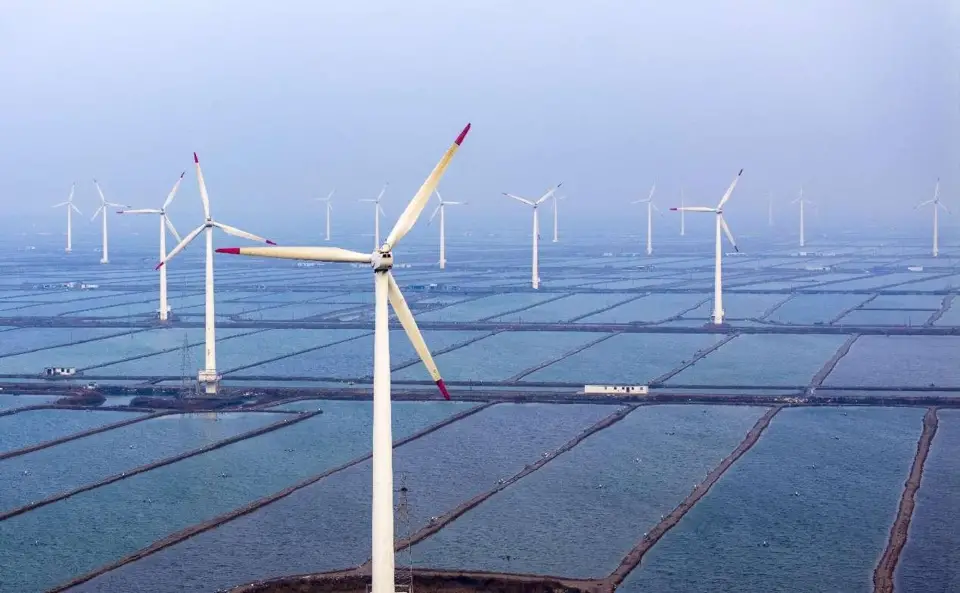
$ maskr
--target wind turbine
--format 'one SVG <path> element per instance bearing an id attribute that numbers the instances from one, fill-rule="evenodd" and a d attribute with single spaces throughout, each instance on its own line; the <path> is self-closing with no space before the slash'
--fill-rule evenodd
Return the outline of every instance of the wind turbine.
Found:
<path id="1" fill-rule="evenodd" d="M 160 222 L 160 232 L 159 247 L 161 262 L 166 256 L 166 234 L 168 230 L 180 243 L 181 238 L 167 215 L 166 210 L 174 198 L 186 172 L 182 172 L 160 209 L 136 209 L 120 210 L 117 214 L 159 214 Z M 160 304 L 158 312 L 160 321 L 168 321 L 170 310 L 167 299 L 167 270 L 166 266 L 160 266 Z"/>
<path id="2" fill-rule="evenodd" d="M 374 233 L 375 245 L 375 249 L 380 248 L 380 218 L 381 214 L 385 214 L 380 204 L 382 198 L 389 184 L 385 183 L 376 199 L 360 199 L 361 202 L 371 202 L 375 204 L 375 229 Z"/>
<path id="3" fill-rule="evenodd" d="M 334 247 L 249 247 L 218 249 L 220 253 L 266 257 L 345 263 L 370 264 L 374 274 L 375 296 L 375 317 L 373 397 L 372 494 L 372 543 L 371 566 L 372 593 L 395 593 L 392 441 L 391 418 L 391 369 L 389 349 L 388 301 L 393 308 L 402 326 L 444 397 L 449 400 L 449 394 L 406 302 L 391 272 L 394 247 L 412 228 L 425 207 L 451 160 L 471 127 L 468 123 L 430 174 L 401 215 L 384 243 L 371 254 L 357 252 Z"/>
<path id="4" fill-rule="evenodd" d="M 802 186 L 801 185 L 798 198 L 792 201 L 791 203 L 799 203 L 800 213 L 800 247 L 805 247 L 805 204 L 813 204 L 811 201 L 804 199 Z"/>
<path id="5" fill-rule="evenodd" d="M 451 205 L 466 205 L 466 203 L 448 201 L 444 201 L 438 191 L 434 191 L 440 203 L 429 218 L 428 223 L 431 222 L 438 213 L 440 217 L 440 259 L 439 261 L 440 269 L 444 269 L 446 264 L 445 251 L 445 207 Z"/>
<path id="6" fill-rule="evenodd" d="M 647 199 L 643 199 L 634 201 L 633 204 L 642 203 L 647 203 L 647 235 L 646 252 L 647 256 L 652 255 L 652 213 L 655 208 L 659 213 L 660 211 L 653 202 L 653 196 L 655 192 L 655 183 L 651 188 Z M 682 216 L 685 210 L 680 210 Z"/>
<path id="7" fill-rule="evenodd" d="M 332 190 L 326 198 L 317 198 L 318 201 L 325 202 L 326 219 L 325 224 L 325 241 L 331 241 L 331 222 L 332 200 L 335 190 Z"/>
<path id="8" fill-rule="evenodd" d="M 67 201 L 51 206 L 54 208 L 66 206 L 67 216 L 67 234 L 65 253 L 71 253 L 72 249 L 72 212 L 74 211 L 79 214 L 83 215 L 73 202 L 73 198 L 75 189 L 75 183 L 72 183 Z"/>
<path id="9" fill-rule="evenodd" d="M 535 201 L 533 201 L 508 193 L 504 193 L 505 196 L 512 198 L 533 207 L 533 236 L 532 259 L 532 287 L 538 290 L 540 281 L 539 272 L 538 252 L 539 234 L 538 207 L 553 195 L 562 184 L 561 182 L 548 191 Z"/>
<path id="10" fill-rule="evenodd" d="M 933 242 L 932 253 L 933 257 L 938 257 L 939 253 L 938 226 L 939 226 L 938 217 L 939 209 L 942 208 L 948 213 L 950 213 L 949 209 L 939 200 L 939 178 L 937 180 L 933 199 L 925 201 L 915 206 L 915 210 L 927 205 L 933 204 Z"/>
<path id="11" fill-rule="evenodd" d="M 211 215 L 208 195 L 197 154 L 194 153 L 196 171 L 205 218 L 204 223 L 185 236 L 173 250 L 163 258 L 156 268 L 159 269 L 179 253 L 202 232 L 206 230 L 205 295 L 205 367 L 198 372 L 198 381 L 204 388 L 206 394 L 213 395 L 217 394 L 220 377 L 216 368 L 215 319 L 213 260 L 213 238 L 212 231 L 215 226 L 228 234 L 258 242 L 276 245 L 271 241 L 233 227 L 214 221 Z"/>
<path id="12" fill-rule="evenodd" d="M 691 207 L 671 208 L 672 211 L 682 211 L 713 213 L 716 215 L 715 262 L 715 277 L 714 306 L 712 316 L 712 324 L 719 325 L 723 324 L 724 312 L 722 298 L 722 248 L 721 231 L 725 234 L 735 251 L 739 251 L 733 236 L 723 217 L 723 206 L 730 198 L 743 170 L 741 169 L 716 207 Z"/>
<path id="13" fill-rule="evenodd" d="M 558 242 L 558 201 L 566 198 L 563 196 L 555 196 L 553 199 L 553 237 L 552 242 Z"/>
<path id="14" fill-rule="evenodd" d="M 95 220 L 98 215 L 101 215 L 102 221 L 102 255 L 100 263 L 105 264 L 109 263 L 108 244 L 108 236 L 107 207 L 129 208 L 129 206 L 117 203 L 107 202 L 97 180 L 95 178 L 93 181 L 99 194 L 100 200 L 100 205 L 91 219 L 91 221 Z"/>

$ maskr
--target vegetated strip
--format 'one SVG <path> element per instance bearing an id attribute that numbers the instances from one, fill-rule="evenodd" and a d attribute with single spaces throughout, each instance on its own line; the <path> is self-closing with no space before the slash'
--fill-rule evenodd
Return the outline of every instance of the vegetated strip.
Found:
<path id="1" fill-rule="evenodd" d="M 249 368 L 269 363 L 314 351 L 336 345 L 366 337 L 373 335 L 373 332 L 367 332 L 359 335 L 346 338 L 332 342 L 308 348 L 291 353 L 263 360 L 260 360 L 250 364 L 240 366 L 223 371 L 222 374 L 225 375 Z"/>
<path id="2" fill-rule="evenodd" d="M 183 345 L 180 346 L 164 349 L 158 351 L 136 355 L 89 366 L 78 370 L 82 372 L 114 365 L 168 353 L 183 350 Z M 267 329 L 255 329 L 255 330 L 224 337 L 216 340 L 218 343 L 224 341 L 242 337 L 246 337 L 267 331 Z M 204 340 L 199 342 L 188 343 L 186 347 L 191 348 L 204 344 Z"/>
<path id="3" fill-rule="evenodd" d="M 678 367 L 650 381 L 650 385 L 661 385 L 684 370 L 692 366 L 697 362 L 701 360 L 709 354 L 715 351 L 740 335 L 740 332 L 734 332 L 710 347 L 700 350 L 687 362 L 682 364 Z"/>
<path id="4" fill-rule="evenodd" d="M 811 380 L 808 389 L 819 388 L 827 377 L 834 369 L 841 359 L 846 356 L 853 345 L 860 337 L 860 334 L 852 334 L 847 339 L 837 350 L 824 364 Z"/>
<path id="5" fill-rule="evenodd" d="M 924 417 L 922 433 L 918 442 L 917 451 L 899 504 L 897 516 L 891 529 L 888 542 L 874 573 L 873 580 L 875 593 L 892 593 L 894 589 L 894 574 L 903 548 L 907 540 L 911 520 L 915 505 L 916 494 L 920 487 L 924 466 L 930 450 L 930 446 L 938 428 L 937 407 L 929 407 Z"/>
<path id="6" fill-rule="evenodd" d="M 210 444 L 178 455 L 166 458 L 125 471 L 63 493 L 58 494 L 0 514 L 0 522 L 21 514 L 30 511 L 127 478 L 221 448 L 228 445 L 277 430 L 305 420 L 323 412 L 311 412 L 299 413 L 295 416 L 285 418 L 277 422 L 225 439 Z"/>
<path id="7" fill-rule="evenodd" d="M 161 539 L 148 546 L 120 559 L 51 589 L 46 593 L 59 593 L 89 581 L 97 577 L 222 525 L 237 518 L 246 515 L 330 476 L 371 459 L 372 454 L 368 453 L 320 474 L 301 481 L 280 491 L 257 500 L 219 516 L 192 526 Z M 429 434 L 467 417 L 493 406 L 494 401 L 458 413 L 407 437 L 394 442 L 393 448 L 399 447 Z"/>
<path id="8" fill-rule="evenodd" d="M 573 293 L 569 292 L 565 292 L 556 296 L 531 304 L 510 310 L 498 313 L 478 320 L 479 321 L 489 321 L 501 317 L 524 311 L 530 309 L 572 296 Z"/>
<path id="9" fill-rule="evenodd" d="M 18 449 L 0 453 L 0 461 L 55 446 L 78 439 L 148 420 L 173 413 L 169 411 L 163 411 L 154 413 L 142 415 L 129 419 L 71 434 L 60 438 L 54 439 Z M 52 406 L 45 409 L 59 409 Z M 22 411 L 22 409 L 16 411 Z"/>
<path id="10" fill-rule="evenodd" d="M 625 304 L 632 302 L 649 295 L 651 293 L 642 293 L 605 307 L 577 316 L 566 321 L 568 323 L 576 322 L 582 319 L 608 311 Z"/>
<path id="11" fill-rule="evenodd" d="M 955 294 L 950 294 L 943 297 L 940 308 L 932 314 L 924 324 L 926 326 L 933 326 L 947 311 L 951 306 L 956 296 Z"/>
<path id="12" fill-rule="evenodd" d="M 579 353 L 585 350 L 609 339 L 623 332 L 616 332 L 605 334 L 598 338 L 590 341 L 562 354 L 521 371 L 513 376 L 506 379 L 504 382 L 509 383 L 518 381 L 524 377 Z"/>
<path id="13" fill-rule="evenodd" d="M 62 343 L 58 343 L 6 353 L 0 354 L 0 358 L 4 358 L 14 356 L 67 346 L 83 344 L 112 338 L 125 336 L 148 331 L 147 329 L 137 329 L 106 335 L 93 337 L 77 340 Z"/>
<path id="14" fill-rule="evenodd" d="M 537 462 L 527 466 L 520 472 L 496 485 L 492 489 L 478 495 L 442 515 L 435 521 L 422 528 L 408 538 L 399 541 L 396 545 L 396 551 L 403 550 L 416 544 L 439 531 L 447 525 L 493 496 L 530 474 L 536 471 L 557 457 L 569 451 L 592 435 L 617 423 L 640 406 L 631 404 L 620 409 L 584 430 L 565 444 L 537 460 Z"/>
<path id="15" fill-rule="evenodd" d="M 847 308 L 842 311 L 827 323 L 831 325 L 838 323 L 844 317 L 854 311 L 862 309 L 867 304 L 877 298 L 880 294 L 876 293 L 860 303 Z"/>
<path id="16" fill-rule="evenodd" d="M 784 406 L 777 406 L 769 409 L 760 417 L 741 443 L 713 470 L 705 478 L 676 508 L 647 533 L 640 541 L 623 559 L 618 567 L 605 580 L 611 589 L 618 587 L 624 580 L 640 563 L 644 555 L 671 529 L 680 521 L 683 517 L 710 489 L 719 479 L 740 457 L 754 446 L 773 418 Z"/>
<path id="17" fill-rule="evenodd" d="M 434 351 L 431 351 L 433 357 L 453 351 L 474 343 L 488 338 L 503 332 L 505 330 L 495 330 L 491 332 L 485 333 L 451 345 L 445 348 Z M 417 364 L 421 362 L 420 357 L 415 357 L 406 361 L 402 361 L 391 368 L 391 371 L 397 371 Z M 366 379 L 371 378 L 367 375 Z"/>

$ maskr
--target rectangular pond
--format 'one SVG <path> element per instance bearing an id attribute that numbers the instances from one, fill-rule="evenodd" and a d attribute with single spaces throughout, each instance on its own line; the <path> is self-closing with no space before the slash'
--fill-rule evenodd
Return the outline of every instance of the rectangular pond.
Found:
<path id="1" fill-rule="evenodd" d="M 873 387 L 928 386 L 960 386 L 960 366 L 956 365 L 960 357 L 960 336 L 882 336 L 866 335 L 860 337 L 824 381 L 824 386 L 869 386 Z"/>
<path id="2" fill-rule="evenodd" d="M 13 414 L 0 417 L 0 452 L 6 452 L 38 444 L 113 423 L 138 417 L 141 413 L 114 411 L 84 410 L 43 409 L 45 410 L 26 410 Z"/>

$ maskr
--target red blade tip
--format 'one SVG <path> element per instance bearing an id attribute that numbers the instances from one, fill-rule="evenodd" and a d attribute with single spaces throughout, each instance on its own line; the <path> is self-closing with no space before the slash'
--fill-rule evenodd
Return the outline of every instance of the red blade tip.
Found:
<path id="1" fill-rule="evenodd" d="M 274 241 L 267 239 L 266 242 L 269 245 L 277 245 Z"/>
<path id="2" fill-rule="evenodd" d="M 676 207 L 671 207 L 670 210 L 673 211 L 678 211 L 678 208 Z"/>
<path id="3" fill-rule="evenodd" d="M 193 153 L 194 159 L 196 164 L 199 164 L 199 160 L 196 152 Z"/>
<path id="4" fill-rule="evenodd" d="M 462 131 L 457 138 L 455 142 L 456 145 L 461 145 L 464 139 L 471 128 L 471 124 L 469 122 Z"/>
<path id="5" fill-rule="evenodd" d="M 436 383 L 443 396 L 446 400 L 450 400 L 451 398 L 443 380 L 444 379 L 437 379 Z"/>
<path id="6" fill-rule="evenodd" d="M 240 253 L 240 248 L 232 247 L 227 248 L 220 248 L 216 249 L 216 253 L 232 254 L 239 255 Z"/>
<path id="7" fill-rule="evenodd" d="M 166 262 L 160 262 L 155 268 L 155 270 L 159 270 L 164 264 Z"/>
<path id="8" fill-rule="evenodd" d="M 182 172 L 180 178 L 182 179 L 184 177 L 185 173 L 185 172 L 186 171 Z M 196 158 L 196 155 L 195 156 Z"/>

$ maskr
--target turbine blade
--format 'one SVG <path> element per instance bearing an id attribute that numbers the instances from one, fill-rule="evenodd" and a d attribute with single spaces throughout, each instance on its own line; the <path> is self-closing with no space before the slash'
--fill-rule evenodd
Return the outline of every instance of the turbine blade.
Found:
<path id="1" fill-rule="evenodd" d="M 718 210 L 716 208 L 706 207 L 686 206 L 688 207 L 671 207 L 670 210 L 673 211 L 696 212 L 705 212 L 714 213 Z"/>
<path id="2" fill-rule="evenodd" d="M 725 203 L 729 200 L 734 190 L 741 175 L 742 175 L 743 169 L 741 169 L 730 185 L 720 201 L 716 209 L 722 208 Z"/>
<path id="3" fill-rule="evenodd" d="M 651 188 L 648 196 L 647 201 L 652 201 L 655 192 L 656 186 L 655 182 Z"/>
<path id="4" fill-rule="evenodd" d="M 441 195 L 438 190 L 435 190 L 435 193 L 438 199 L 441 204 L 444 202 Z"/>
<path id="5" fill-rule="evenodd" d="M 652 209 L 656 211 L 662 215 L 662 212 L 656 204 L 651 201 L 651 205 Z"/>
<path id="6" fill-rule="evenodd" d="M 195 167 L 196 169 L 199 189 L 203 206 L 205 219 L 211 219 L 209 199 L 197 153 L 194 152 Z"/>
<path id="7" fill-rule="evenodd" d="M 195 229 L 180 241 L 176 247 L 157 265 L 155 269 L 158 269 L 178 254 L 194 239 L 206 228 L 205 224 Z"/>
<path id="8" fill-rule="evenodd" d="M 123 208 L 128 209 L 131 207 L 128 205 L 118 203 L 108 202 L 103 203 L 107 206 L 112 207 Z"/>
<path id="9" fill-rule="evenodd" d="M 468 123 L 445 153 L 426 179 L 418 191 L 408 205 L 387 237 L 384 245 L 389 252 L 412 228 L 416 222 L 430 197 L 436 189 L 453 156 L 454 156 L 472 126 Z"/>
<path id="10" fill-rule="evenodd" d="M 165 225 L 171 234 L 175 237 L 178 242 L 182 240 L 182 239 L 177 231 L 168 216 L 164 215 L 164 219 Z"/>
<path id="11" fill-rule="evenodd" d="M 96 210 L 94 214 L 91 218 L 91 221 L 95 220 L 98 215 L 104 210 L 104 205 L 100 204 L 102 205 Z"/>
<path id="12" fill-rule="evenodd" d="M 61 202 L 50 207 L 55 208 L 65 206 L 70 204 L 70 202 Z"/>
<path id="13" fill-rule="evenodd" d="M 156 209 L 129 209 L 127 210 L 120 210 L 116 212 L 119 214 L 160 214 L 162 210 Z"/>
<path id="14" fill-rule="evenodd" d="M 230 235 L 250 240 L 254 242 L 265 243 L 269 245 L 277 245 L 272 241 L 234 227 L 214 221 L 212 224 Z"/>
<path id="15" fill-rule="evenodd" d="M 732 234 L 725 220 L 721 214 L 718 214 L 720 220 L 720 224 L 727 238 L 736 251 L 739 252 L 739 249 Z"/>
<path id="16" fill-rule="evenodd" d="M 466 202 L 446 201 L 445 200 L 444 205 L 462 205 L 466 204 Z"/>
<path id="17" fill-rule="evenodd" d="M 76 184 L 74 181 L 71 185 L 71 187 L 68 198 L 67 202 L 72 202 L 75 190 L 75 186 Z"/>
<path id="18" fill-rule="evenodd" d="M 949 214 L 952 214 L 951 210 L 944 204 L 938 200 L 937 205 L 940 207 L 946 212 Z"/>
<path id="19" fill-rule="evenodd" d="M 100 186 L 98 182 L 95 178 L 93 181 L 98 192 L 102 203 L 106 202 L 104 195 Z"/>
<path id="20" fill-rule="evenodd" d="M 532 206 L 536 205 L 531 201 L 512 194 L 507 193 L 503 193 L 503 195 L 514 199 L 524 203 L 528 205 Z"/>
<path id="21" fill-rule="evenodd" d="M 562 181 L 549 190 L 535 202 L 538 205 L 553 196 L 558 189 L 562 186 Z"/>
<path id="22" fill-rule="evenodd" d="M 176 194 L 185 175 L 185 170 L 176 182 L 166 199 L 162 206 L 162 210 L 166 210 L 167 208 L 173 200 Z"/>
<path id="23" fill-rule="evenodd" d="M 82 212 L 71 202 L 72 203 L 69 203 L 70 208 L 71 208 L 78 214 L 82 215 Z"/>
<path id="24" fill-rule="evenodd" d="M 915 210 L 928 205 L 931 204 L 935 203 L 935 199 L 931 199 L 920 203 L 915 206 L 914 208 Z"/>
<path id="25" fill-rule="evenodd" d="M 432 221 L 439 212 L 442 206 L 443 206 L 443 202 L 442 204 L 438 205 L 431 215 L 428 220 L 428 224 L 432 222 Z"/>
<path id="26" fill-rule="evenodd" d="M 389 283 L 389 300 L 398 318 L 408 337 L 428 371 L 431 377 L 438 387 L 446 400 L 450 400 L 450 395 L 422 335 L 408 306 L 392 274 L 388 271 L 387 275 Z"/>
<path id="27" fill-rule="evenodd" d="M 216 249 L 217 253 L 273 258 L 344 263 L 371 263 L 372 255 L 334 247 L 285 247 L 256 247 L 222 248 Z"/>
<path id="28" fill-rule="evenodd" d="M 385 183 L 383 187 L 379 193 L 375 201 L 379 204 L 379 203 L 384 195 L 386 190 L 388 186 L 388 183 Z"/>

